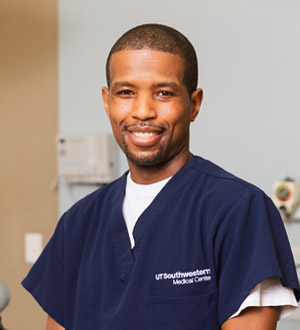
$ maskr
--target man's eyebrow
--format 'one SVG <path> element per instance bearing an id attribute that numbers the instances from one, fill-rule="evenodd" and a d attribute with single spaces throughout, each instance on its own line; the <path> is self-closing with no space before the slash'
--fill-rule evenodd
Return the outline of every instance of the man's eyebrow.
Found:
<path id="1" fill-rule="evenodd" d="M 124 81 L 120 81 L 118 82 L 119 81 L 115 82 L 111 85 L 112 88 L 125 87 L 135 87 L 135 85 L 131 83 Z"/>
<path id="2" fill-rule="evenodd" d="M 173 89 L 179 89 L 179 86 L 174 82 L 163 82 L 155 84 L 154 83 L 154 87 L 169 87 Z"/>
<path id="3" fill-rule="evenodd" d="M 174 82 L 158 82 L 160 83 L 155 83 L 151 86 L 154 88 L 167 87 L 169 87 L 176 90 L 177 89 L 179 89 L 179 86 Z M 125 81 L 118 81 L 111 84 L 111 87 L 112 89 L 122 87 L 129 87 L 133 88 L 137 86 L 136 85 L 132 83 Z"/>

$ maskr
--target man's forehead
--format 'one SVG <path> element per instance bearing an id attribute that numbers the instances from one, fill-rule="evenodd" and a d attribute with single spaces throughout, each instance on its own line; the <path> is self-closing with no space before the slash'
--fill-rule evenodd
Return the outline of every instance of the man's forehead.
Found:
<path id="1" fill-rule="evenodd" d="M 152 49 L 145 48 L 141 49 L 137 49 L 139 50 L 133 49 L 126 49 L 118 51 L 112 54 L 110 61 L 110 64 L 117 59 L 122 57 L 123 58 L 127 57 L 129 60 L 131 57 L 136 58 L 138 57 L 143 58 L 141 57 L 148 58 L 152 58 L 156 57 L 167 58 L 171 61 L 173 60 L 178 61 L 183 63 L 184 61 L 182 57 L 176 54 L 171 53 Z"/>
<path id="2" fill-rule="evenodd" d="M 122 50 L 115 53 L 111 57 L 110 66 L 110 70 L 111 80 L 115 76 L 124 75 L 124 76 L 132 74 L 148 75 L 152 73 L 154 74 L 158 74 L 174 76 L 175 75 L 182 78 L 184 71 L 184 62 L 182 58 L 178 55 L 173 54 L 166 52 L 159 51 L 150 49 L 144 49 L 140 50 Z"/>

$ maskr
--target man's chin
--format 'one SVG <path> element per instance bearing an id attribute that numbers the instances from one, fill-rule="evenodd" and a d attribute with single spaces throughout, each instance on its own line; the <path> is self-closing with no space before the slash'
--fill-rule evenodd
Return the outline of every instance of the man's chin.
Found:
<path id="1" fill-rule="evenodd" d="M 158 150 L 158 151 L 159 152 L 146 154 L 147 153 L 132 153 L 127 151 L 125 154 L 129 161 L 134 165 L 142 167 L 155 166 L 160 164 L 163 163 L 162 150 Z"/>
<path id="2" fill-rule="evenodd" d="M 137 158 L 135 157 L 128 157 L 129 161 L 133 164 L 137 166 L 144 167 L 154 166 L 160 164 L 160 162 L 159 161 L 155 159 L 151 159 L 144 157 Z"/>

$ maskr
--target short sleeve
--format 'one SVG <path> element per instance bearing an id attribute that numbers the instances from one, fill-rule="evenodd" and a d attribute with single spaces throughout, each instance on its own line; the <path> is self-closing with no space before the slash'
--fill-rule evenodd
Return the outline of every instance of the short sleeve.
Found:
<path id="1" fill-rule="evenodd" d="M 295 297 L 294 291 L 290 288 L 283 287 L 279 278 L 273 277 L 274 278 L 269 278 L 258 284 L 251 291 L 243 302 L 239 309 L 231 318 L 236 316 L 240 314 L 243 310 L 249 307 L 278 306 L 278 320 L 282 320 L 298 308 L 298 304 Z"/>
<path id="2" fill-rule="evenodd" d="M 60 325 L 64 326 L 64 235 L 64 215 L 60 220 L 51 239 L 36 262 L 31 269 L 29 273 L 22 283 L 25 289 L 29 291 L 48 315 L 55 319 Z"/>
<path id="3" fill-rule="evenodd" d="M 270 199 L 261 191 L 252 191 L 243 194 L 234 204 L 228 213 L 225 219 L 220 225 L 215 240 L 214 256 L 218 271 L 219 295 L 219 320 L 220 324 L 227 320 L 230 316 L 236 312 L 250 291 L 259 283 L 268 278 L 276 276 L 280 278 L 283 286 L 292 288 L 295 292 L 297 300 L 299 300 L 299 284 L 296 273 L 294 260 L 282 220 L 277 210 Z"/>

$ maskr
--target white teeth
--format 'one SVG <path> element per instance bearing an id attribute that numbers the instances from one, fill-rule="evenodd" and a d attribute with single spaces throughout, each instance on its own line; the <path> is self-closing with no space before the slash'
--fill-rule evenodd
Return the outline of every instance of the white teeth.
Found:
<path id="1" fill-rule="evenodd" d="M 151 137 L 155 135 L 157 135 L 157 133 L 155 132 L 133 132 L 134 135 L 138 137 L 145 138 Z"/>

